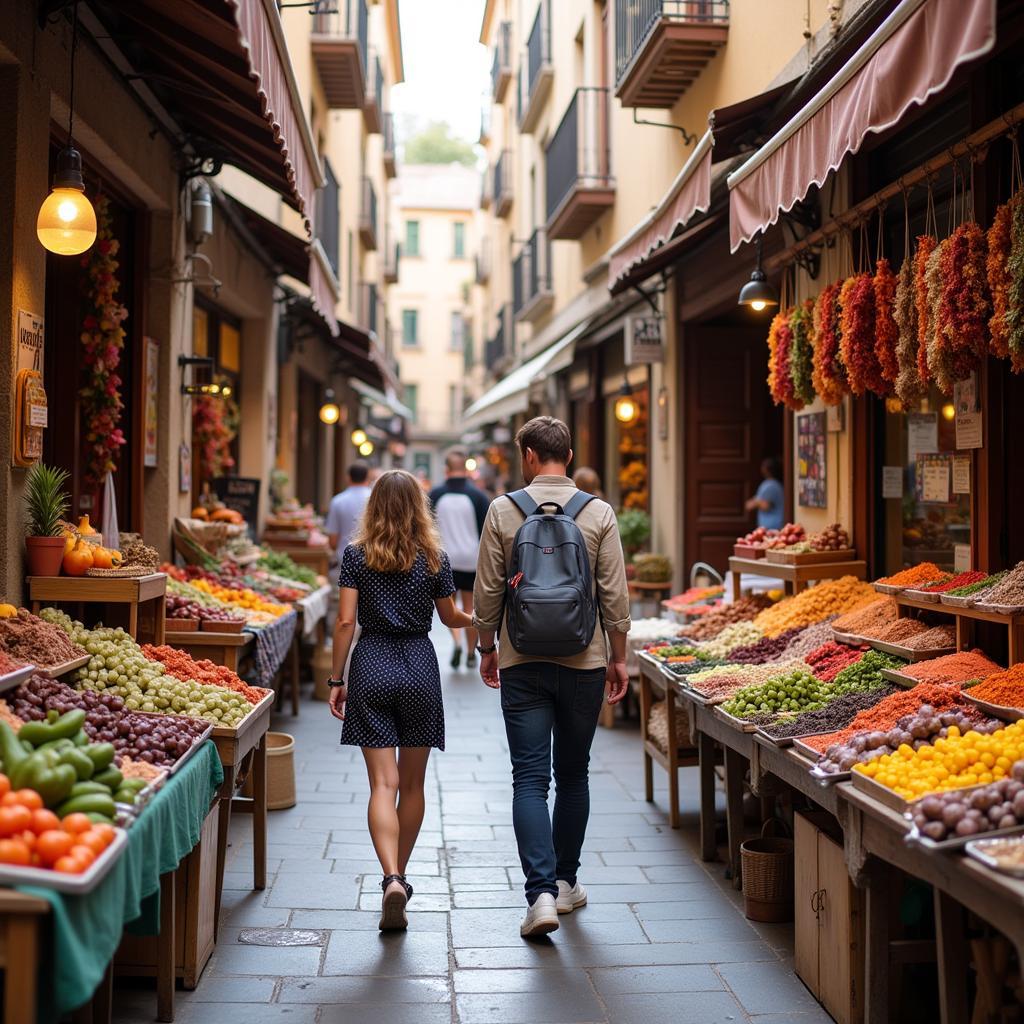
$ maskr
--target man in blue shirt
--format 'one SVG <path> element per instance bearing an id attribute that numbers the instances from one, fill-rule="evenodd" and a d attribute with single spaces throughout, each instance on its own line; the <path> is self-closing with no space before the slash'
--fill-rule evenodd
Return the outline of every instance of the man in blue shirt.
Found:
<path id="1" fill-rule="evenodd" d="M 779 460 L 774 457 L 766 457 L 761 464 L 761 473 L 764 478 L 755 495 L 746 501 L 745 506 L 746 511 L 757 510 L 757 527 L 779 530 L 784 526 L 784 490 L 780 479 L 782 472 Z"/>
<path id="2" fill-rule="evenodd" d="M 343 553 L 353 534 L 369 498 L 371 487 L 368 478 L 370 469 L 366 463 L 356 460 L 348 468 L 349 487 L 332 498 L 326 519 L 325 526 L 331 546 L 335 549 L 337 561 L 341 562 Z"/>

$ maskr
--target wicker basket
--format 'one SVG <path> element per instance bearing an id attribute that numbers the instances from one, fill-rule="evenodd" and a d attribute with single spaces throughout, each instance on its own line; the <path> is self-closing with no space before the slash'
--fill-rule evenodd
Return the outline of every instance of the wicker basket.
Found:
<path id="1" fill-rule="evenodd" d="M 668 719 L 666 702 L 662 700 L 654 703 L 649 714 L 647 729 L 648 736 L 659 748 L 664 753 L 668 752 Z M 677 702 L 675 709 L 676 721 L 676 736 L 679 750 L 689 748 L 690 724 L 686 708 Z"/>
<path id="2" fill-rule="evenodd" d="M 296 794 L 294 760 L 295 739 L 289 734 L 268 732 L 266 737 L 267 747 L 267 810 L 274 810 L 290 808 L 296 804 Z M 242 796 L 252 797 L 252 778 L 251 773 L 242 786 Z"/>
<path id="3" fill-rule="evenodd" d="M 763 922 L 782 922 L 792 920 L 794 911 L 794 844 L 792 838 L 768 835 L 773 826 L 778 827 L 780 823 L 770 818 L 763 826 L 760 838 L 745 841 L 740 847 L 742 880 L 746 918 Z"/>

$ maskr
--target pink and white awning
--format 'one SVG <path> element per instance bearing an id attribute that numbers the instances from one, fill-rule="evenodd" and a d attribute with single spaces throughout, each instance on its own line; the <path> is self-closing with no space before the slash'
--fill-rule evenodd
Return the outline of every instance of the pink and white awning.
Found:
<path id="1" fill-rule="evenodd" d="M 779 131 L 727 179 L 730 190 L 730 239 L 732 252 L 777 221 L 779 216 L 805 197 L 811 185 L 822 185 L 848 154 L 857 152 L 868 134 L 883 132 L 897 125 L 912 105 L 921 105 L 947 85 L 958 68 L 992 50 L 996 39 L 996 0 L 902 0 L 836 76 Z"/>

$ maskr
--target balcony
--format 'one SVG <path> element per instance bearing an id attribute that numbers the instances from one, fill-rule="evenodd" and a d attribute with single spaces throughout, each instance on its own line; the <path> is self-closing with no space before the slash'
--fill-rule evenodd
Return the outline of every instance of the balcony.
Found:
<path id="1" fill-rule="evenodd" d="M 727 41 L 729 20 L 729 0 L 615 0 L 616 73 L 616 94 L 623 107 L 671 108 Z"/>
<path id="2" fill-rule="evenodd" d="M 609 99 L 608 90 L 603 88 L 578 88 L 575 93 L 546 151 L 546 200 L 547 236 L 551 240 L 579 239 L 615 201 L 615 185 L 610 173 L 608 118 Z"/>
<path id="3" fill-rule="evenodd" d="M 396 149 L 394 127 L 394 115 L 390 112 L 385 112 L 383 119 L 383 143 L 382 158 L 386 177 L 393 178 L 397 176 Z"/>
<path id="4" fill-rule="evenodd" d="M 340 249 L 340 187 L 329 161 L 325 157 L 324 162 L 325 185 L 318 196 L 315 208 L 315 233 L 321 244 L 333 272 L 338 278 L 340 267 L 339 259 Z"/>
<path id="5" fill-rule="evenodd" d="M 512 155 L 511 150 L 505 150 L 499 158 L 493 169 L 493 183 L 494 215 L 498 217 L 506 217 L 511 210 L 513 201 Z"/>
<path id="6" fill-rule="evenodd" d="M 551 24 L 549 0 L 541 0 L 522 55 L 518 75 L 518 125 L 521 133 L 528 134 L 534 130 L 551 90 L 554 74 L 551 56 Z"/>
<path id="7" fill-rule="evenodd" d="M 373 251 L 377 250 L 377 196 L 371 179 L 363 175 L 358 228 L 360 240 L 367 250 Z"/>
<path id="8" fill-rule="evenodd" d="M 550 270 L 550 243 L 543 228 L 538 228 L 522 246 L 513 263 L 513 313 L 516 320 L 534 321 L 550 310 L 554 301 Z"/>
<path id="9" fill-rule="evenodd" d="M 361 109 L 364 105 L 366 92 L 368 17 L 366 0 L 336 0 L 331 11 L 319 11 L 315 14 L 311 36 L 311 52 L 324 92 L 328 106 L 333 109 Z"/>
<path id="10" fill-rule="evenodd" d="M 475 282 L 479 285 L 484 285 L 490 280 L 491 272 L 491 254 L 490 250 L 489 239 L 483 238 L 480 242 L 480 248 L 475 257 Z"/>
<path id="11" fill-rule="evenodd" d="M 363 119 L 368 133 L 377 134 L 381 132 L 383 123 L 384 83 L 383 69 L 378 55 L 372 49 L 369 54 L 369 59 L 365 98 L 363 108 Z"/>
<path id="12" fill-rule="evenodd" d="M 360 282 L 359 291 L 359 326 L 368 333 L 376 337 L 378 326 L 378 297 L 376 284 L 369 282 Z"/>
<path id="13" fill-rule="evenodd" d="M 514 351 L 514 324 L 510 306 L 505 304 L 499 315 L 497 328 L 494 335 L 485 342 L 484 349 L 484 364 L 487 371 L 495 376 L 499 376 L 510 366 Z"/>
<path id="14" fill-rule="evenodd" d="M 383 257 L 383 281 L 387 284 L 395 284 L 399 281 L 400 244 L 392 239 L 392 229 L 390 223 L 385 228 L 384 250 Z"/>
<path id="15" fill-rule="evenodd" d="M 511 23 L 506 21 L 499 24 L 493 56 L 491 73 L 492 89 L 492 97 L 495 103 L 503 103 L 512 76 L 511 57 Z"/>

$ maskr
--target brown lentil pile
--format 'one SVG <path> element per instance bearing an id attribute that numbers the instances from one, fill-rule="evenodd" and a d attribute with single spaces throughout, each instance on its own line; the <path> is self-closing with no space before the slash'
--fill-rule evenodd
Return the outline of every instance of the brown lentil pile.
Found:
<path id="1" fill-rule="evenodd" d="M 894 598 L 884 597 L 859 609 L 838 617 L 832 624 L 836 631 L 849 634 L 867 636 L 876 636 L 874 631 L 883 629 L 895 621 L 899 613 Z"/>
<path id="2" fill-rule="evenodd" d="M 727 626 L 740 622 L 749 621 L 773 602 L 765 595 L 752 595 L 735 602 L 725 604 L 722 608 L 703 617 L 700 621 L 680 629 L 680 634 L 698 640 L 709 640 L 713 638 Z"/>
<path id="3" fill-rule="evenodd" d="M 985 591 L 984 596 L 978 598 L 982 603 L 1013 606 L 1024 606 L 1024 562 L 1020 562 L 995 586 L 990 590 Z"/>
<path id="4" fill-rule="evenodd" d="M 18 616 L 0 619 L 0 649 L 20 661 L 46 668 L 64 663 L 85 656 L 87 651 L 71 641 L 66 632 L 59 627 L 46 622 L 23 609 L 19 609 Z"/>
<path id="5" fill-rule="evenodd" d="M 859 712 L 873 707 L 881 700 L 895 692 L 898 688 L 887 684 L 870 692 L 854 692 L 835 698 L 818 710 L 806 712 L 788 720 L 779 720 L 761 726 L 763 731 L 777 738 L 782 738 L 836 731 L 849 725 Z"/>
<path id="6" fill-rule="evenodd" d="M 902 645 L 914 650 L 928 650 L 952 647 L 956 645 L 956 632 L 955 627 L 948 625 L 942 625 L 918 633 L 903 641 Z"/>
<path id="7" fill-rule="evenodd" d="M 928 631 L 928 626 L 920 620 L 908 618 L 900 618 L 878 633 L 871 636 L 872 639 L 894 644 L 902 644 L 910 638 Z"/>

